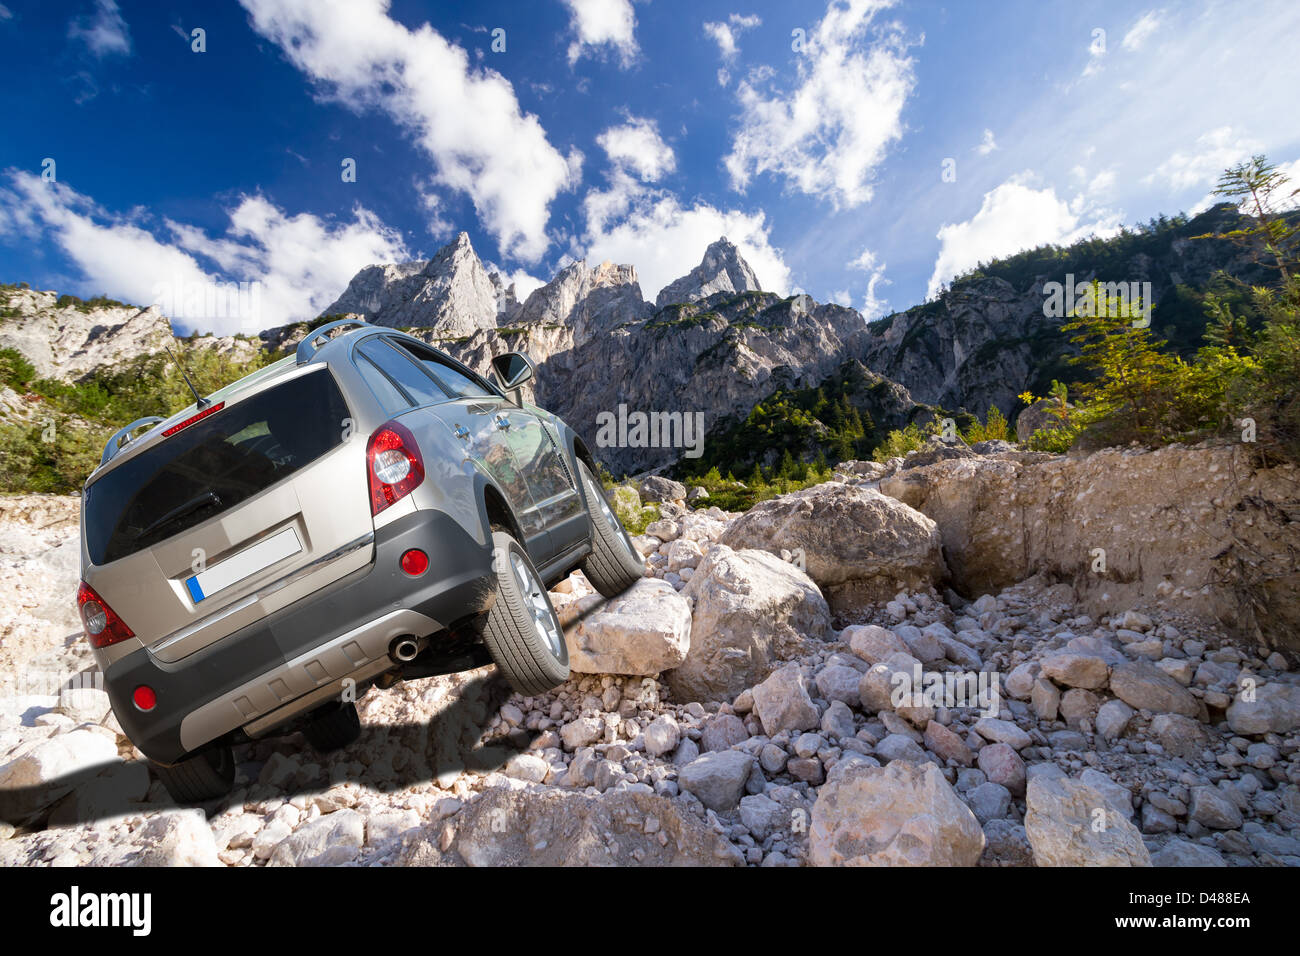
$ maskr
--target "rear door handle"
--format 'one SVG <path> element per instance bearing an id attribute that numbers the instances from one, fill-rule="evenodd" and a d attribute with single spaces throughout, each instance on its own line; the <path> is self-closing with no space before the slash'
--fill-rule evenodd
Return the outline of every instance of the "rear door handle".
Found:
<path id="1" fill-rule="evenodd" d="M 454 430 L 454 435 L 459 439 L 468 439 L 470 435 L 469 431 L 465 426 L 457 425 Z"/>
<path id="2" fill-rule="evenodd" d="M 499 417 L 495 420 L 495 424 L 498 429 L 506 430 L 510 428 L 511 424 L 508 418 L 504 417 Z"/>

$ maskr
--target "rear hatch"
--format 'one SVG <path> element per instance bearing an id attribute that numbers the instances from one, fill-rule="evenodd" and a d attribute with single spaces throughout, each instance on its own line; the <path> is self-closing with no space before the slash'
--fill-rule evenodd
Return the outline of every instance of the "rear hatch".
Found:
<path id="1" fill-rule="evenodd" d="M 350 412 L 328 368 L 322 365 L 295 372 L 242 399 L 237 391 L 214 395 L 212 404 L 178 423 L 193 421 L 161 440 L 142 439 L 139 451 L 123 450 L 122 459 L 88 484 L 83 501 L 85 579 L 163 662 L 177 660 L 370 563 L 374 549 L 363 448 L 350 440 Z"/>

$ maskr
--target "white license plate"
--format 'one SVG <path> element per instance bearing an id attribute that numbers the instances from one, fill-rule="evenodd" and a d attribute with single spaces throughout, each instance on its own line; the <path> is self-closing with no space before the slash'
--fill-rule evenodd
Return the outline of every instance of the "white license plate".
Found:
<path id="1" fill-rule="evenodd" d="M 296 529 L 289 527 L 250 547 L 188 578 L 185 583 L 192 600 L 197 604 L 216 593 L 302 550 Z"/>

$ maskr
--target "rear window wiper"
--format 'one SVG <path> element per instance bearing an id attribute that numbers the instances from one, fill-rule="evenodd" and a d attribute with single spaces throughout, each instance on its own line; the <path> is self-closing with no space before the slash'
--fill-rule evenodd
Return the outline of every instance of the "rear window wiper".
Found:
<path id="1" fill-rule="evenodd" d="M 221 498 L 214 492 L 209 490 L 171 510 L 147 526 L 138 533 L 138 538 L 143 538 L 167 525 L 204 507 L 211 505 L 221 506 Z"/>

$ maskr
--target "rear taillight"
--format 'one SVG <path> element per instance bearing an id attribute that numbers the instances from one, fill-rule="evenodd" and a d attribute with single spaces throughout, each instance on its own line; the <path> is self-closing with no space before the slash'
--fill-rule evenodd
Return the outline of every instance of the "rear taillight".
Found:
<path id="1" fill-rule="evenodd" d="M 86 582 L 81 582 L 77 596 L 78 607 L 86 637 L 94 647 L 99 648 L 111 645 L 135 636 L 133 632 L 97 593 Z"/>
<path id="2" fill-rule="evenodd" d="M 425 475 L 422 457 L 413 435 L 406 427 L 395 421 L 390 421 L 378 429 L 369 439 L 367 450 L 367 470 L 370 492 L 372 515 L 376 515 L 415 489 L 422 481 Z"/>

